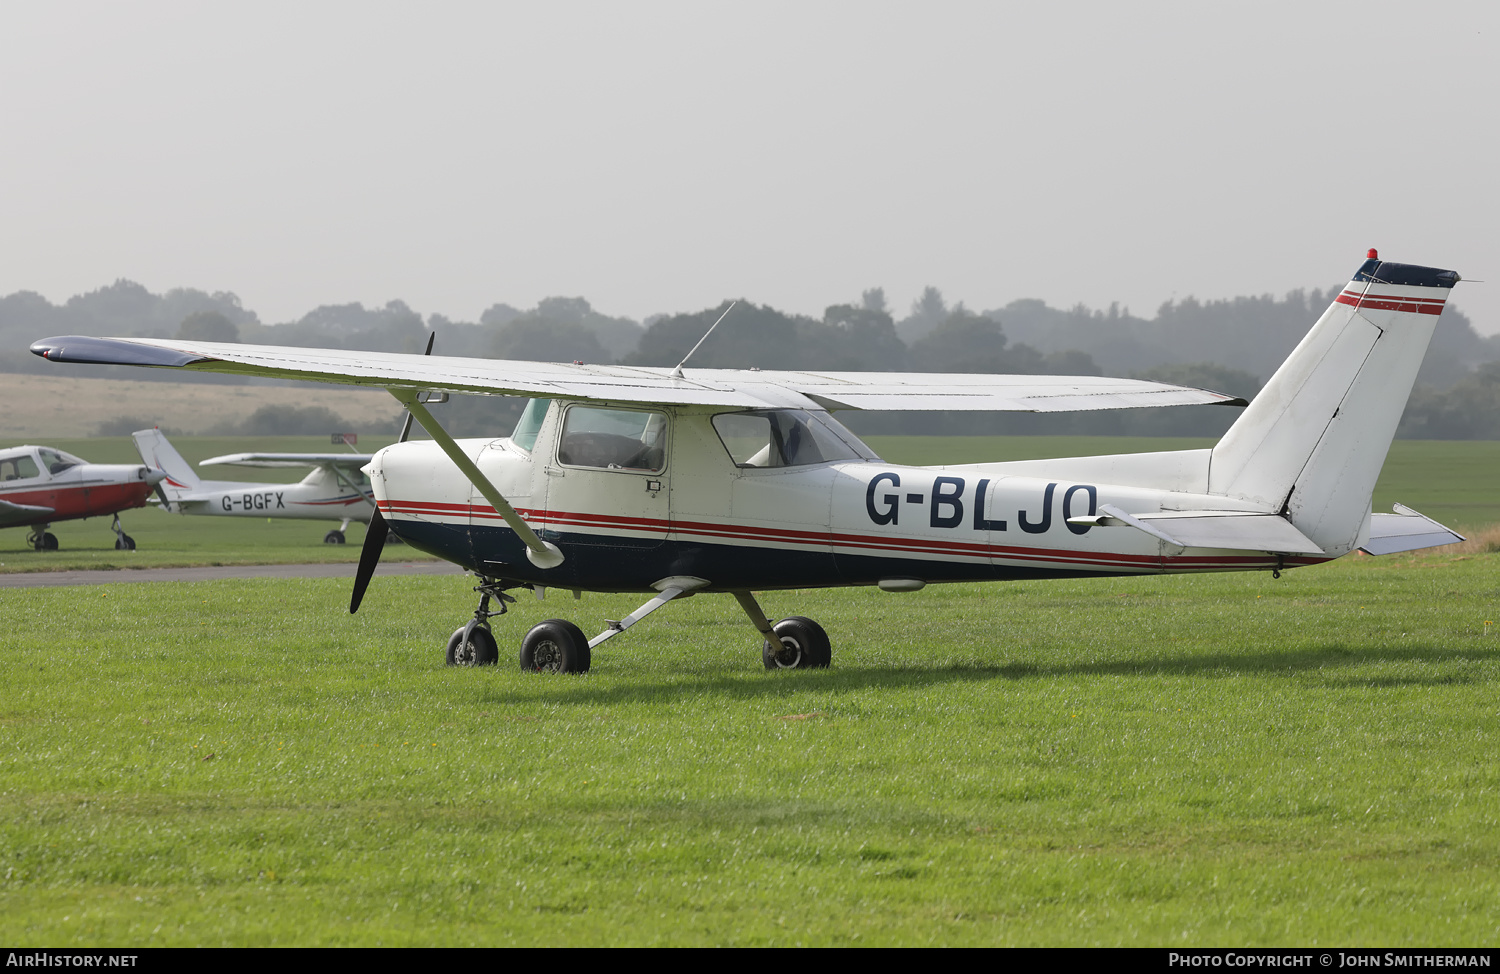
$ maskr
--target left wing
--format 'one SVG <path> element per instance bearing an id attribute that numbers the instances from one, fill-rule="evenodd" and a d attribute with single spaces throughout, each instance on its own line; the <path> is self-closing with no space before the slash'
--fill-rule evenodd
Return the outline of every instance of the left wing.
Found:
<path id="1" fill-rule="evenodd" d="M 686 369 L 681 372 L 663 368 L 545 363 L 341 350 L 164 340 L 64 336 L 33 343 L 31 352 L 55 362 L 152 366 L 381 387 L 619 402 L 716 405 L 744 408 L 791 408 L 1048 412 L 1195 404 L 1247 405 L 1245 400 L 1218 393 L 1149 381 L 1087 376 L 1065 376 Z"/>
<path id="2" fill-rule="evenodd" d="M 34 523 L 40 518 L 53 514 L 55 509 L 49 507 L 18 504 L 0 500 L 0 528 Z"/>
<path id="3" fill-rule="evenodd" d="M 348 470 L 357 470 L 366 465 L 373 459 L 373 455 L 348 453 L 317 454 L 313 453 L 241 453 L 210 458 L 199 462 L 199 466 L 220 465 L 234 465 L 264 468 L 291 468 L 325 466 L 336 467 Z"/>

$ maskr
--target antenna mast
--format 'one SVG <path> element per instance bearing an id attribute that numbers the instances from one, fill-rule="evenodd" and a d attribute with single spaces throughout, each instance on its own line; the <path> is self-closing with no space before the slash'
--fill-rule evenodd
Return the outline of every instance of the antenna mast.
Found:
<path id="1" fill-rule="evenodd" d="M 731 303 L 699 341 L 693 347 L 671 373 L 674 378 L 684 378 L 683 367 L 688 360 L 712 333 L 737 304 L 737 300 Z"/>

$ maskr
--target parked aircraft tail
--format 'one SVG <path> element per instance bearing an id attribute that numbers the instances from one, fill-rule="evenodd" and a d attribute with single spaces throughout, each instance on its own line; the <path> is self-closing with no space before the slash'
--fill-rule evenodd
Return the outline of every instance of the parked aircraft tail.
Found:
<path id="1" fill-rule="evenodd" d="M 1442 308 L 1459 275 L 1452 271 L 1380 261 L 1373 249 L 1364 264 L 1210 454 L 1209 491 L 1262 504 L 1288 518 L 1297 529 L 1325 550 L 1348 550 L 1360 543 L 1374 488 Z"/>
<path id="2" fill-rule="evenodd" d="M 176 502 L 186 493 L 197 489 L 201 483 L 200 479 L 158 428 L 136 431 L 132 435 L 143 462 L 149 467 L 162 471 L 166 475 L 157 488 L 165 500 Z"/>

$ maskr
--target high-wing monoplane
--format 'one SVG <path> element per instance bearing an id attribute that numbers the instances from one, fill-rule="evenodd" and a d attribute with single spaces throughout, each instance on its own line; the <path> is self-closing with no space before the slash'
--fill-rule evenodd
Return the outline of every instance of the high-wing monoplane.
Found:
<path id="1" fill-rule="evenodd" d="M 36 342 L 31 351 L 53 361 L 151 366 L 380 386 L 402 402 L 433 439 L 385 447 L 366 466 L 378 504 L 355 579 L 354 612 L 370 582 L 387 531 L 478 576 L 479 608 L 448 641 L 448 662 L 478 664 L 498 658 L 490 623 L 519 588 L 648 593 L 649 601 L 589 639 L 568 619 L 539 623 L 521 641 L 523 669 L 588 671 L 594 649 L 675 599 L 701 593 L 731 594 L 762 637 L 765 667 L 823 667 L 831 661 L 830 641 L 820 624 L 796 615 L 771 624 L 754 593 L 822 586 L 875 586 L 899 593 L 937 582 L 1229 571 L 1281 571 L 1328 561 L 1358 549 L 1383 553 L 1449 543 L 1459 536 L 1411 510 L 1371 514 L 1371 494 L 1437 319 L 1459 275 L 1451 271 L 1382 261 L 1374 252 L 1215 447 L 1190 451 L 923 467 L 886 463 L 832 416 L 837 410 L 1076 410 L 1245 401 L 1210 392 L 1142 381 L 1079 377 L 638 368 L 516 362 L 164 340 L 59 337 Z M 454 441 L 423 404 L 424 396 L 453 392 L 530 396 L 530 401 L 510 436 Z"/>
<path id="2" fill-rule="evenodd" d="M 360 469 L 373 459 L 373 455 L 350 453 L 244 453 L 215 457 L 201 461 L 200 466 L 233 465 L 262 468 L 313 468 L 299 483 L 283 484 L 202 480 L 158 428 L 132 433 L 143 463 L 163 474 L 160 488 L 163 509 L 180 514 L 237 517 L 266 517 L 341 521 L 340 526 L 324 535 L 324 543 L 343 544 L 350 521 L 368 523 L 375 510 L 369 479 Z"/>
<path id="3" fill-rule="evenodd" d="M 116 550 L 134 550 L 137 544 L 121 527 L 118 511 L 144 506 L 161 475 L 141 465 L 92 464 L 76 456 L 45 446 L 27 445 L 0 450 L 0 527 L 32 526 L 28 541 L 35 550 L 57 550 L 58 538 L 47 530 L 53 522 L 114 514 L 112 528 L 116 536 Z"/>

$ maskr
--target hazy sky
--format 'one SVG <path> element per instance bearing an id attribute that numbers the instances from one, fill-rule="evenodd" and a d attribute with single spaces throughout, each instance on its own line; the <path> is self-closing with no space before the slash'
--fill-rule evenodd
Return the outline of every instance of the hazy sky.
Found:
<path id="1" fill-rule="evenodd" d="M 773 3 L 274 3 L 5 3 L 0 10 L 0 294 L 35 289 L 56 302 L 124 276 L 157 291 L 177 286 L 233 291 L 266 322 L 294 319 L 319 304 L 404 299 L 417 310 L 471 321 L 496 300 L 527 308 L 546 295 L 582 295 L 607 314 L 694 310 L 734 296 L 810 314 L 882 285 L 899 316 L 927 283 L 979 310 L 1034 296 L 1056 305 L 1121 303 L 1148 317 L 1163 299 L 1288 291 L 1345 282 L 1371 245 L 1391 260 L 1438 265 L 1490 283 L 1460 284 L 1455 300 L 1485 332 L 1500 331 L 1496 97 L 1500 90 L 1500 4 L 1467 3 Z"/>

